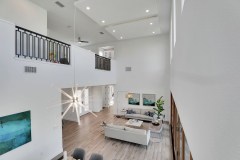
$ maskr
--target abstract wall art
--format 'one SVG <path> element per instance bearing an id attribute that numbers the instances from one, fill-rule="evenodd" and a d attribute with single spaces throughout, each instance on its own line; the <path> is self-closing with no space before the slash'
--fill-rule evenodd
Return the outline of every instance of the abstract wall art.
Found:
<path id="1" fill-rule="evenodd" d="M 142 94 L 143 101 L 143 105 L 146 106 L 155 106 L 155 96 L 156 98 L 155 94 Z"/>
<path id="2" fill-rule="evenodd" d="M 0 117 L 0 155 L 4 154 L 29 142 L 32 140 L 31 135 L 31 112 L 29 111 L 25 111 L 27 112 L 23 112 L 6 116 L 2 117 Z"/>
<path id="3" fill-rule="evenodd" d="M 136 93 L 128 93 L 128 104 L 133 105 L 140 105 L 140 94 Z"/>

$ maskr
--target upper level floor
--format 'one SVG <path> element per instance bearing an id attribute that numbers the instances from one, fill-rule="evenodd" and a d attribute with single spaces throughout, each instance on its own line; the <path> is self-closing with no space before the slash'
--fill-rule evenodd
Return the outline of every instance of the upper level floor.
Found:
<path id="1" fill-rule="evenodd" d="M 34 67 L 36 71 L 32 76 L 37 78 L 38 83 L 45 81 L 63 88 L 73 86 L 75 82 L 80 86 L 88 86 L 112 84 L 116 84 L 116 62 L 107 58 L 101 57 L 90 51 L 73 44 L 68 44 L 25 29 L 20 27 L 16 27 L 15 24 L 0 20 L 1 50 L 1 72 L 4 72 L 3 68 L 4 68 L 13 74 L 23 77 L 31 74 L 24 72 L 25 66 Z"/>

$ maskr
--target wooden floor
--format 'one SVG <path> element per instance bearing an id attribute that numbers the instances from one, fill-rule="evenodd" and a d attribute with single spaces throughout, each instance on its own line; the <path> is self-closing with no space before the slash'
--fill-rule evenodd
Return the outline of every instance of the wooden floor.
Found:
<path id="1" fill-rule="evenodd" d="M 140 145 L 109 138 L 105 138 L 104 135 L 103 128 L 99 125 L 104 121 L 108 123 L 123 124 L 128 120 L 114 117 L 110 109 L 106 109 L 96 114 L 99 116 L 96 118 L 90 114 L 85 115 L 81 117 L 81 123 L 80 127 L 76 122 L 66 121 L 64 122 L 63 135 L 63 142 L 64 150 L 68 152 L 68 155 L 71 155 L 74 149 L 78 147 L 85 149 L 86 153 L 85 159 L 88 160 L 92 153 L 97 153 L 102 154 L 105 160 L 173 160 L 172 155 L 172 148 L 170 138 L 170 132 L 168 124 L 163 124 L 163 129 L 161 138 L 151 138 L 147 150 L 145 146 Z M 145 127 L 149 125 L 149 123 L 143 123 Z"/>

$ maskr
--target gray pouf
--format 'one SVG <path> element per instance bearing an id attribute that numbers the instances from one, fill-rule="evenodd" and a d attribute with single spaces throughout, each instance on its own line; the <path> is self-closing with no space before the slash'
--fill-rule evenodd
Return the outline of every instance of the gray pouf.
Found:
<path id="1" fill-rule="evenodd" d="M 75 159 L 78 160 L 84 160 L 85 154 L 85 150 L 81 148 L 76 148 L 71 156 Z"/>
<path id="2" fill-rule="evenodd" d="M 103 156 L 99 154 L 93 153 L 90 158 L 89 160 L 103 160 Z"/>

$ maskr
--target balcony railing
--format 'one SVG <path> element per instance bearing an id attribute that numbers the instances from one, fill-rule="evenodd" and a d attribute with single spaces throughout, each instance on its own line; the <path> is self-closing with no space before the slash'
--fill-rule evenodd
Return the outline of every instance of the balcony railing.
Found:
<path id="1" fill-rule="evenodd" d="M 65 43 L 46 36 L 37 33 L 20 27 L 16 25 L 15 36 L 16 40 L 15 45 L 15 55 L 20 58 L 20 57 L 34 59 L 48 62 L 66 64 L 70 64 L 70 45 Z"/>
<path id="2" fill-rule="evenodd" d="M 95 55 L 95 69 L 97 69 L 109 71 L 111 70 L 111 59 L 97 55 L 96 53 Z"/>

